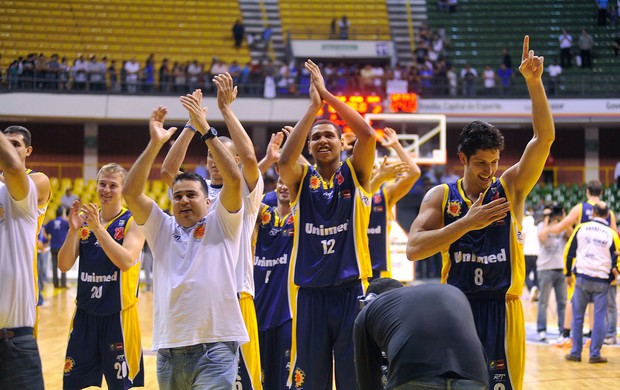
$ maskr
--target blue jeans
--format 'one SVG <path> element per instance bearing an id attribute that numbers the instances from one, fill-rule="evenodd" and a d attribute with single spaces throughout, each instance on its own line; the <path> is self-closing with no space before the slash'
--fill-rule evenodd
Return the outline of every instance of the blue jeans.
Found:
<path id="1" fill-rule="evenodd" d="M 44 389 L 41 361 L 38 348 L 37 343 L 32 334 L 13 337 L 7 340 L 0 340 L 0 389 L 22 389 L 35 390 Z"/>
<path id="2" fill-rule="evenodd" d="M 607 323 L 607 337 L 615 337 L 617 333 L 617 315 L 618 317 L 617 308 L 616 298 L 617 292 L 617 285 L 610 285 L 608 295 Z"/>
<path id="3" fill-rule="evenodd" d="M 539 288 L 537 326 L 537 331 L 546 331 L 547 327 L 547 310 L 551 289 L 553 288 L 555 295 L 557 305 L 558 321 L 558 326 L 560 333 L 562 333 L 565 314 L 565 310 L 567 298 L 567 289 L 563 270 L 538 270 L 538 284 Z"/>
<path id="4" fill-rule="evenodd" d="M 594 325 L 592 330 L 592 334 L 590 348 L 590 358 L 599 357 L 606 331 L 606 324 L 605 324 L 607 309 L 609 282 L 605 281 L 600 281 L 587 279 L 579 275 L 577 275 L 574 293 L 572 299 L 573 316 L 572 327 L 572 339 L 573 345 L 570 354 L 574 356 L 581 356 L 583 345 L 583 326 L 585 310 L 588 302 L 594 302 Z"/>
<path id="5" fill-rule="evenodd" d="M 439 377 L 428 377 L 426 378 L 420 378 L 412 380 L 404 384 L 395 387 L 394 390 L 425 390 L 444 389 L 448 390 L 452 389 L 457 390 L 486 390 L 488 386 L 478 381 L 463 379 L 459 379 Z"/>
<path id="6" fill-rule="evenodd" d="M 237 376 L 238 366 L 238 356 L 239 344 L 235 342 L 218 342 L 201 344 L 184 347 L 159 349 L 157 357 L 157 376 L 160 390 L 167 390 L 198 389 L 205 390 L 228 390 L 232 389 Z"/>

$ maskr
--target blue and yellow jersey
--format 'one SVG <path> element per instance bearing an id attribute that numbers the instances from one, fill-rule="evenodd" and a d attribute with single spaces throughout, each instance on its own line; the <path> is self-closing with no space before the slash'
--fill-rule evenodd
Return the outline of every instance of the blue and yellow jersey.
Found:
<path id="1" fill-rule="evenodd" d="M 140 263 L 138 262 L 127 271 L 123 272 L 109 259 L 88 226 L 84 224 L 79 231 L 79 273 L 78 277 L 77 306 L 82 309 L 92 314 L 102 316 L 119 312 L 132 306 L 137 302 Z M 124 208 L 119 214 L 104 227 L 118 244 L 122 245 L 129 224 L 133 219 L 130 211 Z"/>
<path id="2" fill-rule="evenodd" d="M 479 296 L 494 296 L 507 294 L 520 296 L 523 287 L 525 272 L 521 227 L 514 217 L 513 210 L 503 218 L 480 230 L 470 231 L 450 245 L 448 252 L 442 252 L 443 263 L 442 272 L 442 281 L 455 286 L 462 290 L 466 295 Z M 443 202 L 443 212 L 444 224 L 448 225 L 465 216 L 473 202 L 466 197 L 461 179 L 456 182 L 445 184 L 446 189 Z M 494 178 L 493 182 L 484 194 L 483 205 L 501 197 L 506 197 L 508 202 L 512 201 L 505 190 L 505 185 L 501 179 Z"/>
<path id="3" fill-rule="evenodd" d="M 374 194 L 372 198 L 372 202 L 368 232 L 368 236 L 369 248 L 373 272 L 380 271 L 388 271 L 390 267 L 389 258 L 390 254 L 388 236 L 389 238 L 389 225 L 390 211 L 388 207 L 387 195 L 383 186 L 381 189 Z"/>
<path id="4" fill-rule="evenodd" d="M 371 203 L 371 195 L 360 186 L 351 162 L 348 158 L 328 181 L 324 180 L 313 166 L 305 165 L 296 198 L 292 202 L 295 225 L 294 245 L 291 257 L 290 278 L 295 285 L 303 287 L 331 287 L 361 279 L 365 280 L 371 276 L 371 268 L 367 232 Z"/>
<path id="5" fill-rule="evenodd" d="M 262 203 L 264 203 L 264 204 L 272 207 L 276 207 L 277 205 L 277 199 L 276 190 L 275 190 L 267 192 L 263 195 L 262 199 Z"/>
<path id="6" fill-rule="evenodd" d="M 584 223 L 592 220 L 593 218 L 593 210 L 595 203 L 596 202 L 590 201 L 586 201 L 581 204 L 581 207 L 579 216 L 579 220 L 578 224 Z M 606 220 L 609 223 L 611 223 L 611 217 L 613 213 L 614 212 L 610 210 L 610 212 Z"/>
<path id="7" fill-rule="evenodd" d="M 293 246 L 294 224 L 292 213 L 280 217 L 275 207 L 264 206 L 259 213 L 258 233 L 256 241 L 254 261 L 255 304 L 259 331 L 265 331 L 279 326 L 292 318 L 288 300 L 288 275 L 290 258 Z"/>

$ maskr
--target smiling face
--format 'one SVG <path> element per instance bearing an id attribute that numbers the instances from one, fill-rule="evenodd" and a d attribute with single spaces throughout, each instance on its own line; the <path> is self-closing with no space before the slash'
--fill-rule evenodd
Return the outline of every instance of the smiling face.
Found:
<path id="1" fill-rule="evenodd" d="M 120 205 L 122 201 L 123 176 L 119 172 L 109 173 L 103 172 L 99 174 L 97 185 L 97 194 L 101 205 Z"/>
<path id="2" fill-rule="evenodd" d="M 312 128 L 309 136 L 308 145 L 309 151 L 318 164 L 327 164 L 331 163 L 335 160 L 339 160 L 342 149 L 342 143 L 338 129 L 335 128 L 333 124 L 327 123 L 321 123 L 316 125 Z"/>
<path id="3" fill-rule="evenodd" d="M 492 183 L 492 178 L 495 174 L 497 170 L 500 156 L 500 150 L 491 150 L 483 149 L 477 150 L 468 158 L 461 151 L 459 154 L 459 159 L 464 168 L 464 180 L 469 191 L 476 193 L 484 192 Z"/>
<path id="4" fill-rule="evenodd" d="M 207 215 L 209 208 L 209 201 L 204 191 L 200 182 L 195 180 L 180 180 L 175 182 L 173 186 L 172 203 L 173 214 L 177 223 L 184 227 L 191 227 Z"/>
<path id="5" fill-rule="evenodd" d="M 289 204 L 290 202 L 290 194 L 287 186 L 285 185 L 284 184 L 280 178 L 278 178 L 276 185 L 276 195 L 279 203 Z"/>

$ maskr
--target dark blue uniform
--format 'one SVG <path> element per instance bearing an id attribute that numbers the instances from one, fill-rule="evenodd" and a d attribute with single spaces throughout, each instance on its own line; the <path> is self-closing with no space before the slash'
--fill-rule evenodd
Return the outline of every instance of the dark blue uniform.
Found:
<path id="1" fill-rule="evenodd" d="M 256 307 L 261 355 L 261 365 L 264 373 L 263 388 L 268 389 L 281 389 L 285 388 L 288 375 L 288 366 L 290 359 L 292 317 L 288 299 L 288 281 L 289 261 L 293 245 L 294 223 L 292 214 L 280 216 L 275 207 L 264 206 L 259 214 L 258 232 L 255 249 L 254 266 L 255 295 L 254 302 Z"/>
<path id="2" fill-rule="evenodd" d="M 332 384 L 332 358 L 335 362 L 336 383 L 337 389 L 355 389 L 352 334 L 353 323 L 357 313 L 357 297 L 363 294 L 363 283 L 371 276 L 371 266 L 369 257 L 367 232 L 371 201 L 371 196 L 359 184 L 351 162 L 348 158 L 327 182 L 312 166 L 305 166 L 296 199 L 292 202 L 295 221 L 295 240 L 291 257 L 290 276 L 291 305 L 293 314 L 293 337 L 291 353 L 291 375 L 289 383 L 293 388 L 316 389 L 331 388 Z"/>
<path id="3" fill-rule="evenodd" d="M 390 277 L 389 272 L 391 269 L 391 265 L 389 261 L 389 222 L 388 218 L 390 210 L 388 211 L 387 196 L 383 187 L 372 196 L 372 205 L 368 230 L 368 236 L 369 248 L 372 266 L 373 278 L 384 277 Z M 387 273 L 382 276 L 382 272 Z"/>
<path id="4" fill-rule="evenodd" d="M 521 227 L 514 218 L 512 211 L 503 218 L 480 230 L 470 231 L 451 245 L 448 252 L 443 253 L 442 281 L 455 286 L 465 293 L 471 305 L 478 333 L 487 354 L 490 383 L 490 388 L 497 386 L 507 389 L 519 388 L 523 377 L 525 345 L 525 335 L 523 311 L 520 301 L 525 275 L 525 264 L 522 246 Z M 445 185 L 447 193 L 443 205 L 444 224 L 448 225 L 465 216 L 473 202 L 465 194 L 461 180 Z M 504 196 L 510 202 L 501 179 L 494 178 L 493 182 L 484 194 L 483 205 Z"/>
<path id="5" fill-rule="evenodd" d="M 131 387 L 144 385 L 142 352 L 139 325 L 136 307 L 140 266 L 139 261 L 127 271 L 123 272 L 115 265 L 109 259 L 88 226 L 85 224 L 80 228 L 78 289 L 76 301 L 77 306 L 73 321 L 68 345 L 64 370 L 63 389 L 79 389 L 90 386 L 101 386 L 102 373 L 106 378 L 106 382 L 109 389 L 126 389 Z M 104 227 L 117 243 L 123 244 L 127 226 L 132 219 L 130 211 L 124 209 Z"/>

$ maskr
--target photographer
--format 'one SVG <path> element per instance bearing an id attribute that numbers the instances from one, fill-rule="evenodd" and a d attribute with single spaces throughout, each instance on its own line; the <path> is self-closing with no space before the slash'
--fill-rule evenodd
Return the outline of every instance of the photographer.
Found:
<path id="1" fill-rule="evenodd" d="M 550 233 L 550 228 L 558 223 L 564 216 L 564 211 L 562 207 L 554 204 L 544 209 L 543 216 L 543 221 L 538 224 L 538 237 L 540 245 L 540 249 L 536 264 L 537 268 L 538 282 L 540 291 L 539 296 L 537 321 L 538 341 L 547 342 L 546 327 L 547 329 L 547 310 L 550 293 L 553 287 L 557 303 L 558 325 L 561 338 L 563 330 L 565 312 L 567 297 L 567 289 L 563 273 L 563 253 L 567 240 L 570 235 L 572 228 L 557 234 Z"/>

